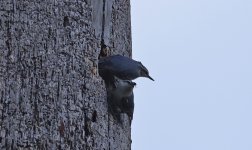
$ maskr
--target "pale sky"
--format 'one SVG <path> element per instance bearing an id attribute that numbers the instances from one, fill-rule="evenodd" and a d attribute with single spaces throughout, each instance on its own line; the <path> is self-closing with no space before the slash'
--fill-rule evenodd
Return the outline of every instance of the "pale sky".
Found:
<path id="1" fill-rule="evenodd" d="M 132 128 L 132 150 L 252 150 L 252 0 L 146 0 L 142 1 L 136 0 L 131 0 L 132 35 L 133 41 L 133 58 L 142 62 L 149 70 L 150 74 L 155 80 L 155 82 L 145 78 L 136 79 L 137 86 L 134 91 L 135 97 L 135 107 L 134 118 Z"/>

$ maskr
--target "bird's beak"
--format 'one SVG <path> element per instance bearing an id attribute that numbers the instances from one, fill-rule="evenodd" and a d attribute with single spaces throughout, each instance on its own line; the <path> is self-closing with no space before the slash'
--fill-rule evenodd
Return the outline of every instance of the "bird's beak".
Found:
<path id="1" fill-rule="evenodd" d="M 136 83 L 135 82 L 131 82 L 132 87 L 133 86 L 136 86 Z"/>
<path id="2" fill-rule="evenodd" d="M 136 86 L 136 83 L 134 82 L 131 83 L 133 84 L 131 85 Z"/>
<path id="3" fill-rule="evenodd" d="M 154 81 L 154 79 L 148 75 L 147 77 L 151 80 Z"/>

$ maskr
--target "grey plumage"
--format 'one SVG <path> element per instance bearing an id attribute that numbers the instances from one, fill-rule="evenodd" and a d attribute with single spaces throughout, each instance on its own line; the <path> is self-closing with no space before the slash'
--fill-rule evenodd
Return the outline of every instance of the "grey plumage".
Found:
<path id="1" fill-rule="evenodd" d="M 131 123 L 132 117 L 133 119 L 134 104 L 133 88 L 135 87 L 136 83 L 128 80 L 123 80 L 116 78 L 115 79 L 115 87 L 113 86 L 107 86 L 107 91 L 109 108 L 110 112 L 119 120 L 120 119 L 119 117 L 120 113 L 126 113 L 129 117 Z"/>
<path id="2" fill-rule="evenodd" d="M 123 80 L 133 80 L 139 77 L 146 77 L 154 81 L 155 80 L 151 77 L 150 76 L 148 71 L 146 67 L 141 64 L 143 63 L 134 60 L 130 58 L 124 56 L 118 55 L 112 55 L 114 56 L 104 57 L 99 60 L 98 68 L 99 66 L 99 73 L 103 78 L 105 80 L 114 82 L 113 81 L 113 77 L 115 76 Z"/>
<path id="3" fill-rule="evenodd" d="M 150 79 L 154 81 L 154 79 L 150 76 L 148 71 L 146 67 L 140 62 L 139 62 L 127 57 L 119 55 L 112 55 L 114 56 L 103 57 L 99 59 L 98 67 L 99 69 L 99 75 L 104 79 L 106 86 L 107 92 L 107 96 L 109 108 L 110 113 L 119 121 L 121 122 L 120 117 L 120 113 L 125 113 L 129 116 L 130 124 L 133 118 L 134 104 L 134 98 L 133 89 L 136 84 L 137 83 L 130 81 L 140 77 L 145 77 Z"/>
<path id="4" fill-rule="evenodd" d="M 123 98 L 124 97 L 130 96 L 132 93 L 133 89 L 136 84 L 136 83 L 129 80 L 121 80 L 117 78 L 115 81 L 116 88 L 112 87 L 108 87 L 108 90 L 112 97 L 117 100 L 119 99 L 119 100 Z"/>
<path id="5" fill-rule="evenodd" d="M 122 111 L 128 115 L 130 121 L 130 125 L 133 119 L 134 107 L 134 95 L 133 91 L 132 94 L 130 96 L 126 97 L 125 96 L 122 100 L 122 104 L 121 102 L 122 106 Z"/>

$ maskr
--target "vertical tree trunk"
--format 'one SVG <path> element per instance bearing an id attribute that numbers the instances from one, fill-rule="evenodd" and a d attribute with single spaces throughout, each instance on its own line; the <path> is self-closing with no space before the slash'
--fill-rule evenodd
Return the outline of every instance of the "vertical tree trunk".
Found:
<path id="1" fill-rule="evenodd" d="M 108 113 L 107 108 L 106 91 L 104 83 L 98 73 L 97 66 L 100 53 L 109 55 L 120 54 L 127 56 L 131 56 L 131 35 L 130 12 L 130 4 L 129 0 L 50 0 L 46 1 L 24 0 L 20 1 L 14 0 L 1 0 L 0 7 L 0 149 L 71 149 L 75 150 L 79 149 L 86 150 L 92 149 L 103 150 L 123 150 L 130 149 L 131 143 L 130 125 L 127 116 L 123 115 L 123 125 L 118 124 Z"/>

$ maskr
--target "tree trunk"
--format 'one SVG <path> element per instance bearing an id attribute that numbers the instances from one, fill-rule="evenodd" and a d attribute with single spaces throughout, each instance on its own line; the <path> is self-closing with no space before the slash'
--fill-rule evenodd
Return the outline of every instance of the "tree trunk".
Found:
<path id="1" fill-rule="evenodd" d="M 108 114 L 105 84 L 98 73 L 98 60 L 99 56 L 119 54 L 127 56 L 131 56 L 131 34 L 130 11 L 130 0 L 62 0 L 40 1 L 24 0 L 20 1 L 12 0 L 1 0 L 0 7 L 0 149 L 43 149 L 48 150 L 52 149 L 91 150 L 126 150 L 131 148 L 131 138 L 130 125 L 127 115 L 122 115 L 123 120 L 123 124 L 117 123 L 110 114 Z"/>

